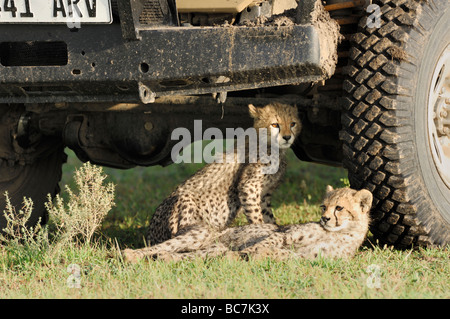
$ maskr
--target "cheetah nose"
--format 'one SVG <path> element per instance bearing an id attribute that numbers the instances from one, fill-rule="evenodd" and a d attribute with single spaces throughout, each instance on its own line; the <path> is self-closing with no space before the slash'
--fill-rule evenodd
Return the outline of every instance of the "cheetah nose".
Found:
<path id="1" fill-rule="evenodd" d="M 331 219 L 328 217 L 322 216 L 321 219 L 325 224 L 327 222 Z"/>
<path id="2" fill-rule="evenodd" d="M 290 135 L 286 135 L 282 137 L 284 138 L 283 139 L 287 141 L 289 141 L 291 137 Z"/>

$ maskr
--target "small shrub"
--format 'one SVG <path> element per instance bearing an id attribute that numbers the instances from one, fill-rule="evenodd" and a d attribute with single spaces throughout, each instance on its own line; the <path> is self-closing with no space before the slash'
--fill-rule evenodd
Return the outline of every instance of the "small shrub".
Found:
<path id="1" fill-rule="evenodd" d="M 27 224 L 33 209 L 33 201 L 29 198 L 24 198 L 22 208 L 18 212 L 11 202 L 7 191 L 4 194 L 6 203 L 6 207 L 3 213 L 6 219 L 6 226 L 0 233 L 0 242 L 2 245 L 2 256 L 4 256 L 2 267 L 6 267 L 11 270 L 16 270 L 20 271 L 25 269 L 30 265 L 41 262 L 49 246 L 47 227 L 41 225 L 40 219 L 34 227 Z"/>
<path id="2" fill-rule="evenodd" d="M 101 168 L 87 163 L 75 172 L 76 191 L 74 192 L 66 186 L 68 196 L 67 205 L 59 195 L 55 197 L 55 204 L 52 203 L 52 199 L 49 194 L 46 206 L 49 213 L 50 221 L 54 228 L 54 232 L 50 232 L 48 226 L 42 226 L 39 220 L 35 226 L 30 226 L 28 222 L 33 210 L 33 201 L 29 198 L 24 198 L 22 207 L 18 212 L 12 204 L 7 192 L 3 195 L 6 197 L 6 206 L 3 212 L 7 222 L 6 226 L 0 233 L 0 243 L 3 247 L 0 252 L 4 257 L 4 262 L 0 267 L 21 271 L 38 264 L 51 263 L 54 258 L 48 259 L 48 257 L 57 255 L 64 252 L 77 239 L 87 244 L 91 242 L 93 235 L 100 225 L 108 212 L 114 205 L 114 185 L 110 183 L 104 185 L 105 176 Z"/>
<path id="3" fill-rule="evenodd" d="M 103 173 L 102 168 L 91 164 L 87 162 L 80 168 L 75 171 L 75 181 L 77 190 L 74 192 L 66 185 L 65 190 L 68 195 L 68 200 L 65 204 L 62 197 L 57 195 L 53 203 L 50 194 L 46 206 L 47 210 L 52 221 L 56 228 L 55 238 L 61 243 L 66 243 L 78 238 L 87 243 L 91 242 L 92 237 L 101 224 L 104 218 L 114 205 L 114 192 L 115 186 L 111 183 L 104 185 L 104 181 L 107 177 Z"/>
<path id="4" fill-rule="evenodd" d="M 0 241 L 3 242 L 14 243 L 15 245 L 38 246 L 43 243 L 47 243 L 47 235 L 46 228 L 41 226 L 41 222 L 40 218 L 35 226 L 26 225 L 33 211 L 33 202 L 31 198 L 24 197 L 22 209 L 17 212 L 15 207 L 11 203 L 8 192 L 4 193 L 6 204 L 6 208 L 3 212 L 7 222 L 6 226 L 0 233 Z"/>

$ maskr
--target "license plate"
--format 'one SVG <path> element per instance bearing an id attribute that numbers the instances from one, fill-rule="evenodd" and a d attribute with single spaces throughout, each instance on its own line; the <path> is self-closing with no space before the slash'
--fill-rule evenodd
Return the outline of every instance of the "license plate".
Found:
<path id="1" fill-rule="evenodd" d="M 112 22 L 112 13 L 110 0 L 0 0 L 0 23 L 6 23 L 51 24 L 55 23 L 59 24 L 78 23 L 108 24 Z"/>

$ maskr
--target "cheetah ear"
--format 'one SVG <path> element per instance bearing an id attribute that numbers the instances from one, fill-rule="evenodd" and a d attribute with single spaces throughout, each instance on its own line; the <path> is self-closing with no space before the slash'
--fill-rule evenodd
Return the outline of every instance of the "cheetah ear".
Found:
<path id="1" fill-rule="evenodd" d="M 366 213 L 370 211 L 372 204 L 373 196 L 371 192 L 365 189 L 363 189 L 359 191 L 355 194 L 355 196 L 358 200 L 359 199 L 363 212 Z"/>
<path id="2" fill-rule="evenodd" d="M 333 191 L 334 189 L 331 185 L 327 185 L 326 188 L 326 192 L 327 194 Z"/>
<path id="3" fill-rule="evenodd" d="M 248 106 L 250 115 L 253 119 L 254 118 L 258 117 L 259 111 L 258 113 L 258 108 L 253 105 L 254 104 L 249 104 Z"/>

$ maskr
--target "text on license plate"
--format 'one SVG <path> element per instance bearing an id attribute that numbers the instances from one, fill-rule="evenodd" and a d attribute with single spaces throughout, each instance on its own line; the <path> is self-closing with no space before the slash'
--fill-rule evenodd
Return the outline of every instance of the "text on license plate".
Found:
<path id="1" fill-rule="evenodd" d="M 66 23 L 70 22 L 91 23 L 112 23 L 112 18 L 110 0 L 0 0 L 0 23 Z"/>

